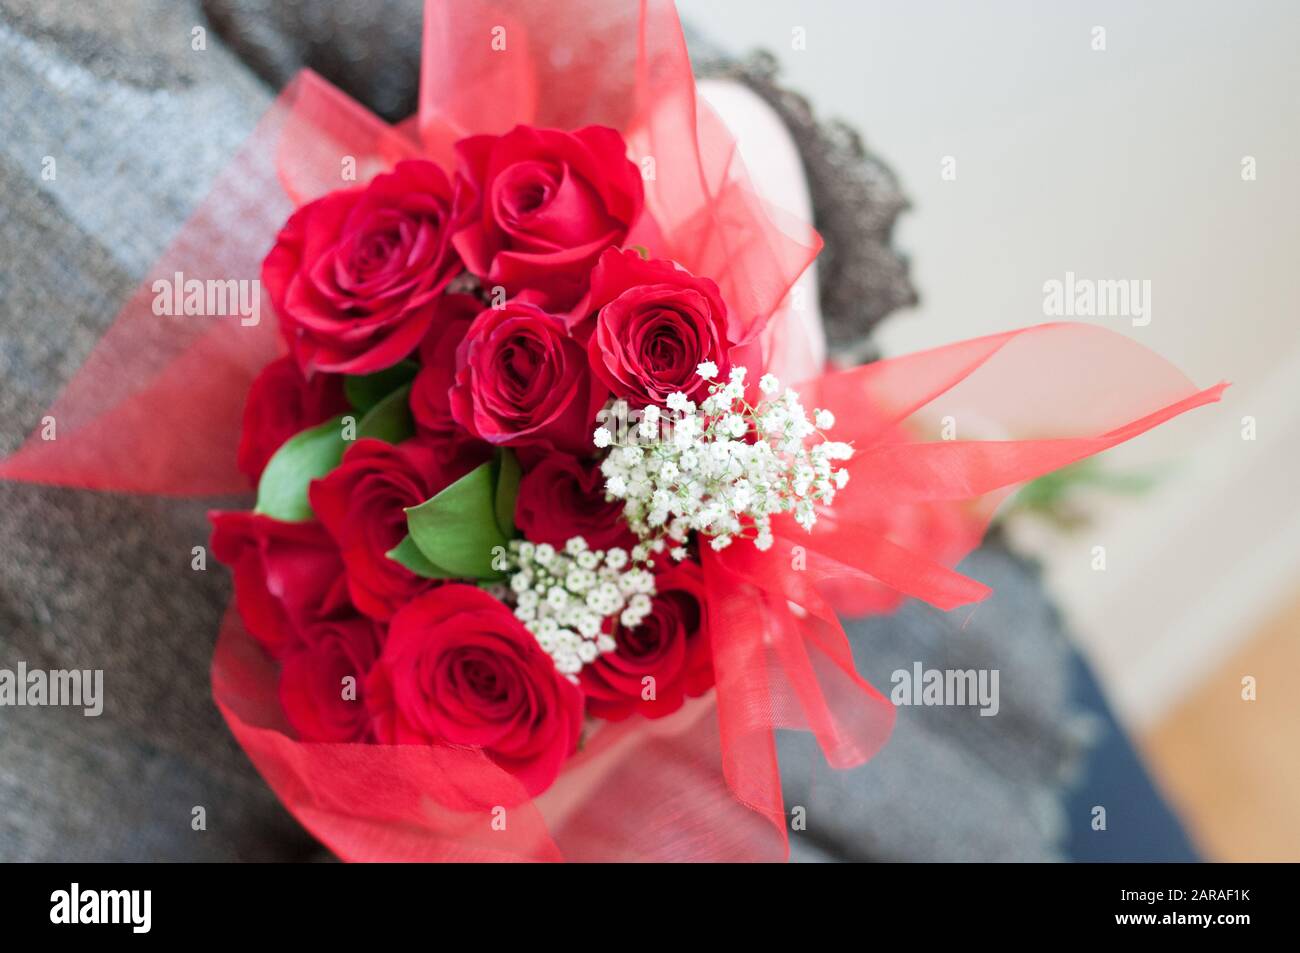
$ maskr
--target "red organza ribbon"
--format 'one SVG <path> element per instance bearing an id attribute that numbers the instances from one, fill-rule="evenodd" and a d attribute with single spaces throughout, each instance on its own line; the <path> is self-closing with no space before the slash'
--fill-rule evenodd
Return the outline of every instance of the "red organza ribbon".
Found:
<path id="1" fill-rule="evenodd" d="M 1048 325 L 970 341 L 811 380 L 799 387 L 806 404 L 836 412 L 835 438 L 855 442 L 850 483 L 810 534 L 784 523 L 770 552 L 740 544 L 704 557 L 717 690 L 667 718 L 603 724 L 549 790 L 530 801 L 511 777 L 474 750 L 407 746 L 305 744 L 293 739 L 278 708 L 274 668 L 228 611 L 213 661 L 213 694 L 232 731 L 289 810 L 338 855 L 352 860 L 509 859 L 764 860 L 789 853 L 773 733 L 778 727 L 811 730 L 836 768 L 860 764 L 882 746 L 892 726 L 893 707 L 857 675 L 836 611 L 886 611 L 910 595 L 947 609 L 980 600 L 989 590 L 949 568 L 976 544 L 996 504 L 1022 482 L 1133 437 L 1185 410 L 1217 399 L 1223 385 L 1201 392 L 1165 361 L 1118 334 L 1090 326 Z M 427 155 L 450 166 L 450 144 L 467 133 L 503 132 L 518 122 L 569 128 L 596 123 L 619 128 L 646 174 L 648 217 L 629 241 L 717 281 L 739 330 L 759 330 L 762 355 L 783 352 L 785 295 L 821 245 L 811 228 L 765 206 L 750 189 L 729 133 L 695 98 L 694 82 L 675 11 L 668 0 L 615 4 L 593 0 L 428 3 L 418 117 L 392 128 L 309 71 L 287 88 L 51 409 L 59 437 L 47 442 L 39 430 L 0 466 L 2 478 L 99 490 L 187 496 L 244 492 L 247 485 L 235 466 L 241 407 L 253 377 L 281 348 L 268 307 L 257 327 L 233 317 L 159 318 L 151 309 L 155 279 L 257 279 L 262 257 L 292 206 L 371 175 L 407 155 Z M 945 422 L 959 439 L 941 440 Z"/>

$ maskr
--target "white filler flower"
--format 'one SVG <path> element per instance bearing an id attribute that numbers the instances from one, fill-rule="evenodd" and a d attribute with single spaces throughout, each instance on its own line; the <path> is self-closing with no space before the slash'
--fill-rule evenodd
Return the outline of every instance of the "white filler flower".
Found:
<path id="1" fill-rule="evenodd" d="M 794 390 L 784 389 L 772 374 L 763 374 L 758 386 L 764 397 L 753 407 L 745 400 L 745 367 L 734 367 L 727 382 L 716 381 L 717 366 L 705 361 L 697 371 L 709 384 L 709 395 L 698 408 L 681 393 L 670 395 L 664 408 L 647 406 L 629 444 L 614 447 L 613 433 L 603 426 L 595 432 L 596 447 L 609 450 L 601 465 L 608 497 L 624 500 L 624 517 L 642 542 L 634 554 L 640 559 L 667 549 L 674 560 L 686 558 L 686 543 L 692 531 L 709 538 L 711 547 L 721 550 L 738 538 L 749 538 L 761 551 L 772 547 L 771 517 L 788 511 L 809 532 L 817 520 L 817 506 L 830 506 L 837 491 L 846 485 L 849 472 L 835 465 L 852 457 L 851 445 L 828 440 L 824 432 L 834 426 L 834 416 L 828 410 L 815 410 L 811 421 Z M 608 410 L 626 413 L 626 408 L 613 405 Z"/>
<path id="2" fill-rule="evenodd" d="M 594 661 L 601 654 L 615 651 L 617 644 L 608 630 L 616 623 L 634 629 L 649 614 L 656 591 L 654 575 L 624 549 L 592 550 L 582 537 L 569 538 L 562 552 L 550 545 L 518 540 L 510 542 L 505 554 L 508 582 L 489 587 L 498 598 L 514 607 L 514 612 L 554 661 L 558 671 L 575 681 L 584 664 Z"/>

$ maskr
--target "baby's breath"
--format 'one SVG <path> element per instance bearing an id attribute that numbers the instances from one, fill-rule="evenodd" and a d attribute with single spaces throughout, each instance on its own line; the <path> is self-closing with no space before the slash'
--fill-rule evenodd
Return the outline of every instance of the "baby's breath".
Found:
<path id="1" fill-rule="evenodd" d="M 656 590 L 654 575 L 644 566 L 645 556 L 630 555 L 625 549 L 591 550 L 582 537 L 569 538 L 562 552 L 552 546 L 520 540 L 511 541 L 506 552 L 508 582 L 496 587 L 496 596 L 514 607 L 514 612 L 554 661 L 558 671 L 574 681 L 584 665 L 617 648 L 614 638 L 606 631 L 615 621 L 632 629 L 640 624 L 649 613 Z"/>
<path id="2" fill-rule="evenodd" d="M 601 465 L 608 496 L 624 501 L 624 517 L 642 542 L 643 555 L 666 550 L 675 560 L 687 559 L 690 532 L 707 537 L 714 550 L 721 550 L 738 538 L 749 538 L 761 551 L 773 546 L 772 516 L 789 511 L 799 525 L 810 531 L 817 520 L 816 507 L 832 504 L 836 492 L 847 484 L 849 472 L 835 465 L 852 457 L 852 446 L 827 439 L 824 432 L 835 425 L 831 411 L 816 409 L 811 421 L 795 390 L 783 389 L 773 374 L 764 374 L 757 385 L 764 396 L 754 407 L 745 400 L 745 367 L 733 367 L 726 383 L 716 379 L 719 371 L 712 362 L 703 362 L 697 372 L 709 383 L 708 395 L 698 407 L 681 392 L 670 395 L 665 408 L 647 407 L 636 430 L 636 442 L 615 447 L 612 433 L 603 427 L 596 431 L 596 446 L 609 451 Z"/>

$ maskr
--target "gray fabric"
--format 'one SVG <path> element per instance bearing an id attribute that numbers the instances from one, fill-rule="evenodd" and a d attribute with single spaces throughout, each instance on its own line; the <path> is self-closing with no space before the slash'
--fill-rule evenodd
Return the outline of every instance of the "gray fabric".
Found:
<path id="1" fill-rule="evenodd" d="M 202 8 L 215 28 L 246 65 L 272 89 L 280 89 L 306 65 L 392 123 L 403 120 L 416 111 L 422 30 L 422 3 L 409 0 L 369 0 L 365 3 L 297 2 L 268 3 L 263 0 L 202 0 Z"/>
<path id="2" fill-rule="evenodd" d="M 300 65 L 311 65 L 392 118 L 410 110 L 415 95 L 418 0 L 387 0 L 359 22 L 356 4 L 233 2 L 189 2 L 110 0 L 55 5 L 33 0 L 0 0 L 0 453 L 18 446 L 265 108 L 281 81 Z M 208 536 L 203 513 L 214 501 L 175 502 L 0 484 L 0 667 L 104 668 L 107 707 L 97 720 L 66 709 L 0 709 L 0 860 L 289 859 L 318 855 L 316 844 L 281 808 L 234 744 L 211 703 L 207 671 L 220 614 L 229 596 L 228 575 L 214 564 L 204 573 L 189 569 L 190 548 Z M 1002 669 L 1002 712 L 995 719 L 956 709 L 906 709 L 886 751 L 859 772 L 818 771 L 806 737 L 781 739 L 789 804 L 808 807 L 808 830 L 793 836 L 796 859 L 1045 858 L 1059 852 L 1057 787 L 1080 737 L 1064 696 L 1065 648 L 1059 624 L 1030 569 L 995 547 L 971 557 L 970 570 L 1000 590 L 960 632 L 961 619 L 912 604 L 896 616 L 851 625 L 859 664 L 875 684 L 888 687 L 889 672 L 917 660 L 933 665 Z M 857 277 L 861 311 L 834 302 L 842 279 L 824 281 L 835 340 L 860 341 L 868 324 L 911 298 L 904 264 L 888 247 L 889 230 L 903 203 L 893 179 L 844 132 L 816 126 L 801 102 L 779 91 L 761 58 L 738 67 L 713 53 L 696 53 L 711 71 L 736 71 L 778 105 L 804 142 L 819 219 L 838 273 Z M 189 48 L 192 28 L 219 25 L 244 60 L 212 33 L 203 52 Z M 207 831 L 191 830 L 192 807 L 207 809 Z M 39 175 L 46 154 L 59 162 L 54 182 Z M 822 216 L 845 203 L 855 209 L 822 222 Z"/>
<path id="3" fill-rule="evenodd" d="M 62 708 L 0 708 L 0 860 L 123 859 L 244 860 L 304 857 L 317 847 L 279 805 L 234 743 L 211 702 L 207 671 L 220 616 L 229 595 L 228 575 L 214 564 L 205 573 L 190 570 L 190 548 L 206 541 L 205 501 L 175 502 L 0 484 L 0 667 L 104 669 L 106 703 L 99 718 Z M 4 99 L 0 124 L 0 447 L 7 452 L 18 445 L 87 354 L 125 299 L 265 109 L 271 94 L 217 41 L 201 52 L 190 49 L 190 30 L 204 22 L 195 4 L 164 2 L 57 4 L 7 0 L 0 7 L 0 68 Z M 192 830 L 193 807 L 205 807 L 207 830 Z M 46 154 L 57 162 L 54 181 L 40 178 Z"/>
<path id="4" fill-rule="evenodd" d="M 900 707 L 894 732 L 884 750 L 859 769 L 837 772 L 827 767 L 812 737 L 803 733 L 784 733 L 778 742 L 787 810 L 806 807 L 806 830 L 791 833 L 794 860 L 997 861 L 1061 860 L 1067 833 L 1061 796 L 1093 734 L 1092 720 L 1075 712 L 1071 702 L 1070 647 L 1057 613 L 1042 590 L 1036 569 L 994 542 L 971 555 L 959 569 L 995 588 L 995 594 L 976 608 L 944 613 L 913 600 L 891 616 L 846 622 L 859 672 L 887 696 L 895 670 L 911 671 L 918 661 L 926 669 L 999 670 L 998 714 L 982 717 L 977 707 Z"/>

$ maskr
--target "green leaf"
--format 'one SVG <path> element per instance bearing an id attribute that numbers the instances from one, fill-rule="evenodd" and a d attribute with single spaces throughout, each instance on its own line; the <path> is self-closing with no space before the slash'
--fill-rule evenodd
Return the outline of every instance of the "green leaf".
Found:
<path id="1" fill-rule="evenodd" d="M 285 442 L 269 460 L 259 480 L 255 512 L 283 521 L 299 522 L 314 518 L 308 498 L 308 486 L 313 479 L 324 477 L 338 465 L 346 447 L 342 434 L 342 414 L 326 422 L 298 433 Z"/>
<path id="2" fill-rule="evenodd" d="M 399 443 L 413 435 L 415 431 L 413 418 L 409 406 L 408 400 L 411 389 L 409 384 L 392 392 L 375 404 L 361 419 L 357 425 L 356 434 L 357 439 L 371 438 L 394 444 Z"/>
<path id="3" fill-rule="evenodd" d="M 1029 513 L 1047 520 L 1063 530 L 1070 530 L 1089 525 L 1089 516 L 1085 499 L 1081 500 L 1077 491 L 1081 488 L 1090 488 L 1095 491 L 1115 495 L 1139 495 L 1147 492 L 1160 482 L 1160 475 L 1154 472 L 1118 472 L 1107 470 L 1097 458 L 1085 459 L 1044 475 L 1026 484 L 1016 495 L 1009 507 L 998 516 L 1003 519 L 1016 512 Z"/>
<path id="4" fill-rule="evenodd" d="M 326 422 L 298 433 L 285 442 L 272 457 L 259 480 L 255 512 L 289 522 L 307 521 L 314 517 L 307 494 L 311 480 L 324 477 L 338 465 L 349 443 L 344 437 L 344 420 L 351 415 L 339 415 Z M 407 383 L 378 400 L 355 425 L 355 438 L 372 438 L 395 444 L 414 435 L 414 422 L 410 412 L 408 399 L 411 387 Z"/>
<path id="5" fill-rule="evenodd" d="M 649 260 L 649 252 L 647 248 L 642 245 L 635 244 L 627 247 L 637 252 L 640 257 L 644 260 Z"/>
<path id="6" fill-rule="evenodd" d="M 454 574 L 447 572 L 429 561 L 414 543 L 413 538 L 409 534 L 402 539 L 398 546 L 386 553 L 387 557 L 397 562 L 415 574 L 424 578 L 454 578 Z"/>
<path id="7" fill-rule="evenodd" d="M 495 495 L 495 514 L 498 527 L 507 538 L 513 537 L 515 531 L 514 515 L 521 477 L 520 467 L 514 453 L 508 449 L 503 449 L 500 454 Z"/>
<path id="8" fill-rule="evenodd" d="M 497 485 L 501 467 L 497 459 L 478 467 L 425 502 L 405 510 L 410 537 L 423 556 L 435 566 L 444 568 L 451 578 L 482 579 L 499 577 L 501 573 L 493 567 L 493 549 L 506 546 L 509 539 L 497 522 Z"/>
<path id="9" fill-rule="evenodd" d="M 417 363 L 411 360 L 405 360 L 389 368 L 367 375 L 357 376 L 349 375 L 344 378 L 344 391 L 349 402 L 358 413 L 364 415 L 395 390 L 411 382 L 419 369 Z"/>

